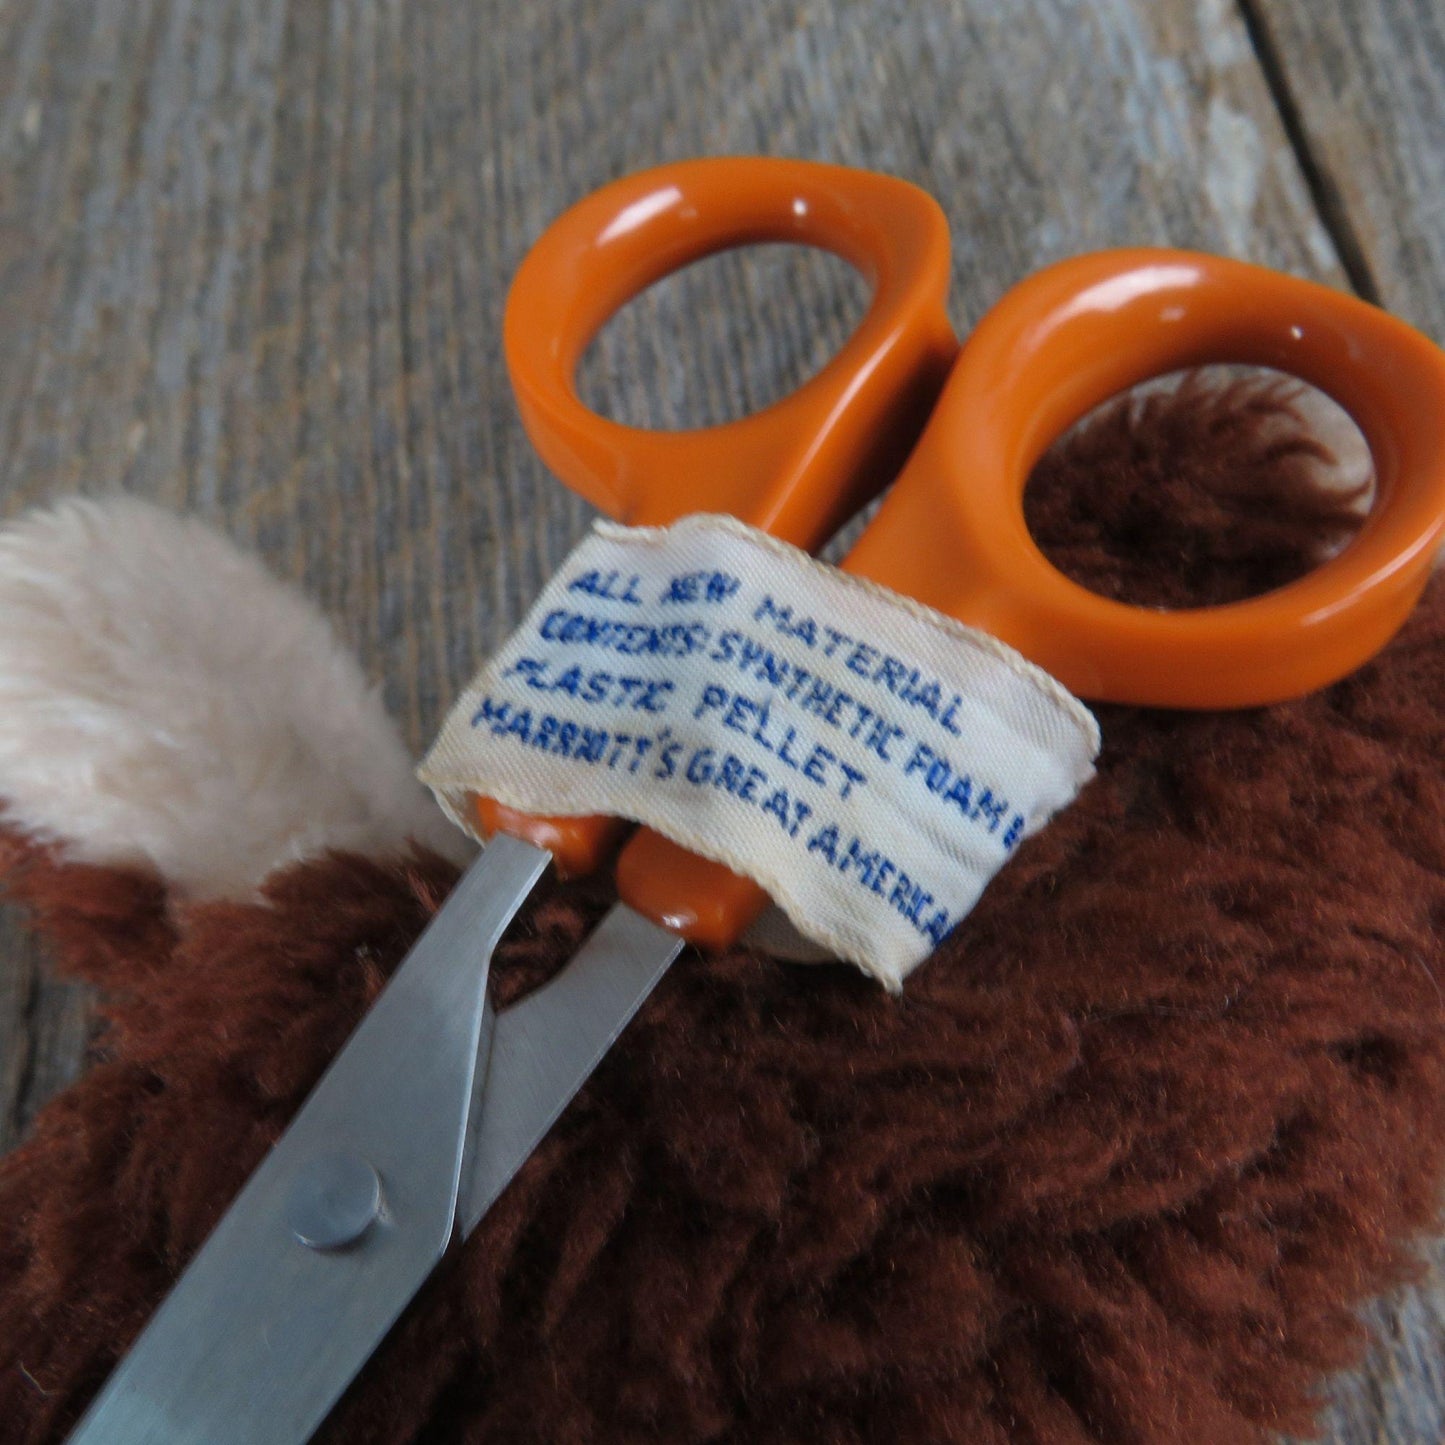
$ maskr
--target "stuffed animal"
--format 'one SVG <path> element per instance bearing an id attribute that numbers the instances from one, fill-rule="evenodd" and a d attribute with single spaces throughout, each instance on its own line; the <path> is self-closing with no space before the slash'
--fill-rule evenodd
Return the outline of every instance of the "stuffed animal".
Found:
<path id="1" fill-rule="evenodd" d="M 1445 1153 L 1445 948 L 1445 593 L 1436 582 L 1394 644 L 1356 675 L 1299 702 L 1227 715 L 1104 708 L 1100 771 L 1075 804 L 1021 848 L 972 913 L 895 998 L 851 967 L 786 963 L 744 950 L 682 958 L 473 1236 L 446 1259 L 320 1432 L 330 1442 L 1022 1442 L 1234 1442 L 1311 1429 L 1325 1376 L 1361 1350 L 1355 1307 L 1407 1269 L 1411 1234 L 1431 1224 Z M 104 997 L 92 1063 L 0 1165 L 0 1439 L 38 1443 L 62 1438 L 447 893 L 468 846 L 424 797 L 374 697 L 305 603 L 199 525 L 119 499 L 64 502 L 0 532 L 0 871 L 62 972 L 95 983 Z M 1296 576 L 1358 524 L 1355 501 L 1321 480 L 1326 454 L 1277 385 L 1181 386 L 1118 406 L 1062 442 L 1037 470 L 1026 498 L 1033 532 L 1062 568 L 1098 591 L 1164 607 L 1240 597 Z M 604 880 L 542 891 L 504 940 L 492 975 L 500 999 L 515 999 L 564 963 L 608 901 Z"/>

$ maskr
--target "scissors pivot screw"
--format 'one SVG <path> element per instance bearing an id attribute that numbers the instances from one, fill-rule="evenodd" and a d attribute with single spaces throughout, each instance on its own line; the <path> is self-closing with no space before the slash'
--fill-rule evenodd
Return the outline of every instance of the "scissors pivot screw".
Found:
<path id="1" fill-rule="evenodd" d="M 294 1185 L 286 1205 L 286 1220 L 297 1240 L 310 1249 L 327 1250 L 342 1248 L 360 1239 L 381 1212 L 380 1176 L 366 1160 L 355 1154 L 336 1152 L 318 1156 L 303 1169 Z"/>

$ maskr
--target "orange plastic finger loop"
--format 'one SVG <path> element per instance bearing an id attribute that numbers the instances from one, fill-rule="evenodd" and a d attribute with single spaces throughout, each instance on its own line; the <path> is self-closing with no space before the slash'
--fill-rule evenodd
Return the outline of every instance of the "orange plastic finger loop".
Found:
<path id="1" fill-rule="evenodd" d="M 1136 250 L 1089 255 L 1048 268 L 1016 287 L 984 318 L 965 346 L 911 462 L 845 566 L 1000 636 L 1086 698 L 1200 709 L 1259 705 L 1308 692 L 1354 670 L 1391 637 L 1418 598 L 1445 527 L 1445 355 L 1418 332 L 1374 307 L 1322 286 L 1221 258 L 1174 251 Z M 1092 408 L 1135 383 L 1169 371 L 1216 362 L 1252 363 L 1290 373 L 1329 394 L 1352 416 L 1367 440 L 1377 474 L 1377 501 L 1353 543 L 1312 573 L 1276 591 L 1243 602 L 1169 613 L 1129 606 L 1094 595 L 1063 576 L 1044 558 L 1025 528 L 1021 496 L 1032 466 L 1054 439 Z"/>
<path id="2" fill-rule="evenodd" d="M 692 511 L 725 511 L 805 547 L 824 539 L 886 481 L 879 457 L 901 462 L 926 417 L 958 346 L 943 310 L 950 264 L 947 223 L 931 196 L 896 178 L 815 163 L 777 159 L 725 158 L 676 163 L 622 179 L 589 196 L 553 223 L 524 260 L 509 295 L 504 331 L 508 367 L 525 426 L 541 455 L 565 482 L 612 516 L 643 524 L 667 522 Z M 873 285 L 872 299 L 863 320 L 841 350 L 820 372 L 778 403 L 732 423 L 683 431 L 659 432 L 622 425 L 591 412 L 575 394 L 575 368 L 594 334 L 620 307 L 656 280 L 707 254 L 762 241 L 797 242 L 833 251 L 854 265 Z"/>
<path id="3" fill-rule="evenodd" d="M 943 307 L 950 267 L 947 223 L 934 200 L 898 179 L 808 162 L 753 158 L 689 160 L 616 181 L 571 208 L 549 227 L 518 269 L 503 323 L 507 362 L 524 424 L 539 453 L 564 482 L 615 518 L 642 524 L 664 524 L 698 510 L 730 513 L 803 547 L 815 548 L 890 480 L 917 439 L 958 348 Z M 871 281 L 874 293 L 865 317 L 839 353 L 814 377 L 776 404 L 734 423 L 682 432 L 658 432 L 624 426 L 591 412 L 576 395 L 574 373 L 586 346 L 609 317 L 646 286 L 704 254 L 761 241 L 788 241 L 819 246 L 843 256 Z M 605 855 L 612 835 L 603 819 L 530 818 L 483 799 L 478 813 L 488 834 L 499 829 L 548 847 L 576 873 Z"/>
<path id="4" fill-rule="evenodd" d="M 1420 593 L 1445 526 L 1445 356 L 1425 338 L 1377 309 L 1327 288 L 1223 259 L 1173 251 L 1139 250 L 1082 257 L 1037 274 L 1002 298 L 967 342 L 915 454 L 844 566 L 999 636 L 1086 697 L 1177 707 L 1234 707 L 1266 703 L 1312 690 L 1352 670 L 1388 641 Z M 1377 472 L 1377 503 L 1354 543 L 1309 576 L 1266 596 L 1235 604 L 1167 614 L 1115 603 L 1082 589 L 1052 568 L 1027 533 L 1022 493 L 1034 464 L 1057 436 L 1107 398 L 1151 376 L 1214 362 L 1253 363 L 1293 374 L 1327 392 L 1351 414 L 1367 439 Z M 735 939 L 766 902 L 760 891 L 715 864 L 703 865 L 658 842 L 636 840 L 621 856 L 618 876 L 628 902 L 707 945 Z"/>

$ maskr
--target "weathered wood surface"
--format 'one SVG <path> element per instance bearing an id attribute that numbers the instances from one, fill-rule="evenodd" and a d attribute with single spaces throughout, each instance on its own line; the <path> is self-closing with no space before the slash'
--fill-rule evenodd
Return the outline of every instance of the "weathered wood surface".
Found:
<path id="1" fill-rule="evenodd" d="M 955 228 L 953 319 L 961 329 L 1029 269 L 1077 250 L 1136 241 L 1202 246 L 1338 282 L 1367 271 L 1391 304 L 1440 333 L 1444 240 L 1427 163 L 1412 153 L 1445 67 L 1438 48 L 1417 54 L 1431 0 L 1395 0 L 1372 20 L 1365 80 L 1351 51 L 1353 0 L 1203 0 L 954 0 L 711 6 L 680 0 L 415 0 L 411 3 L 154 0 L 9 0 L 0 20 L 0 518 L 72 491 L 127 490 L 196 512 L 247 543 L 316 598 L 364 660 L 418 750 L 475 663 L 498 640 L 586 523 L 587 509 L 547 478 L 511 410 L 497 339 L 506 282 L 529 242 L 556 211 L 608 178 L 663 159 L 726 151 L 798 154 L 875 167 L 916 179 L 941 199 Z M 585 394 L 604 410 L 651 425 L 724 418 L 787 390 L 836 348 L 862 304 L 858 285 L 839 264 L 776 255 L 715 260 L 657 288 L 609 327 L 584 365 Z M 45 978 L 16 921 L 0 914 L 0 1150 L 15 1142 L 40 1103 L 79 1067 L 87 1000 Z M 1388 1424 L 1390 1357 L 1382 1357 L 1331 1423 L 1337 1440 L 1416 1439 Z M 1388 69 L 1398 45 L 1416 65 L 1408 117 Z M 1373 178 L 1346 174 L 1374 144 L 1403 147 Z"/>
<path id="2" fill-rule="evenodd" d="M 544 474 L 513 415 L 497 339 L 506 282 L 529 242 L 558 210 L 607 178 L 661 159 L 710 152 L 788 152 L 875 166 L 919 180 L 943 200 L 956 229 L 954 319 L 962 327 L 1030 268 L 1073 251 L 1134 240 L 1197 244 L 1336 279 L 1340 273 L 1237 15 L 1225 4 L 1050 3 L 867 7 L 804 2 L 756 8 L 602 3 L 188 4 L 181 0 L 21 0 L 0 15 L 0 513 L 77 490 L 125 489 L 198 512 L 259 549 L 276 570 L 303 583 L 359 651 L 418 749 L 456 689 L 585 525 L 586 508 Z M 845 267 L 777 260 L 712 262 L 639 303 L 605 333 L 585 369 L 588 397 L 619 414 L 659 424 L 735 414 L 797 381 L 839 344 L 861 299 Z M 58 1008 L 73 1040 L 75 996 L 20 979 L 2 1039 L 13 1062 L 17 1021 L 32 1034 Z M 1 1145 L 65 1071 L 47 1048 L 0 1104 Z"/>
<path id="3" fill-rule="evenodd" d="M 1285 113 L 1306 154 L 1311 186 L 1321 212 L 1329 216 L 1356 288 L 1445 343 L 1445 63 L 1445 6 L 1430 0 L 1246 0 L 1252 26 Z"/>

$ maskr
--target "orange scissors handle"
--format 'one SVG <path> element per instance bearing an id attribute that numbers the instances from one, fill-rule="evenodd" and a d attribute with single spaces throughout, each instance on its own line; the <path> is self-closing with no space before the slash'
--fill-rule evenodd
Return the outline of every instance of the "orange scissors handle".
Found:
<path id="1" fill-rule="evenodd" d="M 890 481 L 918 438 L 959 347 L 943 307 L 949 278 L 949 236 L 944 214 L 926 192 L 895 178 L 798 160 L 699 159 L 665 166 L 611 183 L 568 210 L 549 227 L 523 261 L 510 291 L 504 323 L 505 354 L 523 422 L 543 459 L 568 485 L 613 517 L 636 524 L 663 524 L 695 511 L 724 511 L 811 551 Z M 721 250 L 764 241 L 801 243 L 832 251 L 852 264 L 873 287 L 865 318 L 838 354 L 816 375 L 773 406 L 726 425 L 667 433 L 630 427 L 596 415 L 576 396 L 575 372 L 588 343 L 615 312 L 653 282 L 695 260 Z M 477 812 L 485 835 L 503 831 L 549 849 L 564 875 L 598 867 L 626 826 L 608 818 L 535 818 L 481 798 Z"/>
<path id="2" fill-rule="evenodd" d="M 1157 706 L 1205 708 L 1254 706 L 1311 691 L 1352 671 L 1388 641 L 1419 597 L 1445 529 L 1445 354 L 1411 327 L 1346 294 L 1238 262 L 1178 251 L 1142 249 L 1097 253 L 1049 267 L 1014 288 L 984 318 L 965 345 L 914 455 L 843 566 L 1000 637 L 1085 697 Z M 1306 577 L 1258 599 L 1173 613 L 1128 606 L 1095 595 L 1060 574 L 1036 547 L 1025 526 L 1021 496 L 1033 465 L 1056 437 L 1100 403 L 1139 381 L 1173 370 L 1216 362 L 1253 363 L 1292 373 L 1328 393 L 1350 413 L 1369 443 L 1378 483 L 1374 509 L 1350 546 Z M 627 902 L 699 943 L 721 947 L 734 940 L 768 902 L 753 882 L 645 832 L 637 834 L 618 860 L 619 889 Z"/>
<path id="3" fill-rule="evenodd" d="M 1155 706 L 1226 709 L 1266 704 L 1312 691 L 1356 669 L 1393 636 L 1422 591 L 1445 528 L 1445 353 L 1407 325 L 1366 303 L 1323 286 L 1223 258 L 1176 251 L 1140 249 L 1097 253 L 1057 264 L 1019 284 L 994 307 L 969 338 L 908 467 L 844 566 L 999 636 L 1086 698 Z M 1216 362 L 1255 363 L 1295 375 L 1330 395 L 1354 418 L 1372 453 L 1378 493 L 1371 513 L 1350 545 L 1304 578 L 1260 597 L 1226 605 L 1169 612 L 1130 606 L 1097 596 L 1059 573 L 1034 544 L 1023 519 L 1022 492 L 1032 467 L 1056 437 L 1098 404 L 1137 382 L 1165 372 Z"/>
<path id="4" fill-rule="evenodd" d="M 1342 293 L 1240 263 L 1185 252 L 1140 249 L 1087 256 L 1051 267 L 1016 287 L 985 318 L 963 349 L 902 475 L 844 566 L 1004 639 L 1085 697 L 1176 707 L 1250 707 L 1308 691 L 1352 671 L 1388 640 L 1418 597 L 1445 526 L 1445 356 L 1411 328 Z M 909 424 L 888 434 L 885 452 L 913 433 L 950 345 L 931 268 L 918 380 L 868 393 L 873 405 L 853 409 L 889 315 L 903 315 L 909 264 L 944 265 L 945 243 L 913 237 L 920 194 L 866 173 L 757 160 L 668 166 L 581 203 L 575 228 L 554 229 L 524 266 L 507 315 L 507 349 L 524 419 L 539 450 L 566 481 L 618 517 L 656 523 L 693 510 L 729 511 L 803 546 L 817 541 L 866 494 L 857 466 L 881 454 L 868 426 L 888 427 L 887 406 L 905 405 Z M 1110 602 L 1069 581 L 1045 559 L 1026 531 L 1021 498 L 1030 469 L 1056 437 L 1109 396 L 1159 373 L 1215 362 L 1257 363 L 1297 375 L 1334 397 L 1358 423 L 1372 452 L 1378 484 L 1375 508 L 1350 546 L 1309 576 L 1265 596 L 1226 606 L 1166 613 Z M 639 433 L 586 412 L 570 387 L 585 342 L 617 307 L 649 282 L 706 251 L 763 239 L 803 240 L 843 254 L 875 282 L 875 304 L 847 349 L 808 386 L 754 418 L 696 433 Z M 622 897 L 646 914 L 706 945 L 731 942 L 767 901 L 752 883 L 643 830 L 622 853 L 617 874 Z M 811 532 L 806 524 L 827 487 L 848 500 Z M 826 195 L 777 206 L 803 175 L 816 175 Z M 880 265 L 885 234 L 896 243 Z"/>

